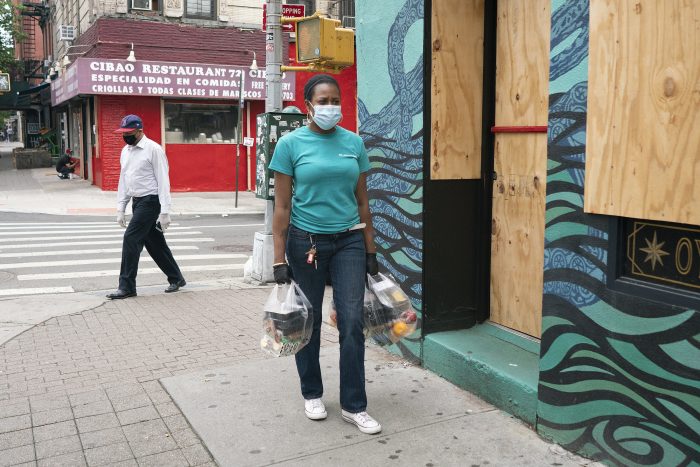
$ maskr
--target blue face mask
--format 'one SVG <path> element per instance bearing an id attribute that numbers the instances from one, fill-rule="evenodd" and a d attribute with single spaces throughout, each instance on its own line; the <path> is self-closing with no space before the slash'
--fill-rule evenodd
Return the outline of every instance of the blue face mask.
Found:
<path id="1" fill-rule="evenodd" d="M 322 130 L 329 130 L 336 126 L 342 118 L 341 107 L 338 105 L 318 105 L 312 106 L 313 112 L 312 119 Z"/>

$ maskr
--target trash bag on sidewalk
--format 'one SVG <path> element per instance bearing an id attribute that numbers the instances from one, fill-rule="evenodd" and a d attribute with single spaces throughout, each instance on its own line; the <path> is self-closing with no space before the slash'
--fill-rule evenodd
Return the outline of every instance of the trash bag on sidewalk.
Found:
<path id="1" fill-rule="evenodd" d="M 417 329 L 417 314 L 413 309 L 409 298 L 401 289 L 397 283 L 389 276 L 380 273 L 375 276 L 368 275 L 368 287 L 381 305 L 381 315 L 378 310 L 374 312 L 375 322 L 373 338 L 381 345 L 386 345 L 388 340 L 392 343 L 396 343 L 402 338 L 411 334 Z M 368 327 L 372 324 L 371 320 L 369 325 L 366 321 Z"/>
<path id="2" fill-rule="evenodd" d="M 296 282 L 292 281 L 293 283 L 284 285 L 275 285 L 264 307 L 263 322 L 263 335 L 261 341 L 261 349 L 266 353 L 276 357 L 293 355 L 305 346 L 311 338 L 313 326 L 312 306 Z"/>

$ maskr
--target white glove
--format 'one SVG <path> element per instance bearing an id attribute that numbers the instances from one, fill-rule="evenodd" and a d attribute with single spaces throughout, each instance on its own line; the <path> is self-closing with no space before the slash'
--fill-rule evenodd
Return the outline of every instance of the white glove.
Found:
<path id="1" fill-rule="evenodd" d="M 125 212 L 121 211 L 118 211 L 117 216 L 117 222 L 121 227 L 125 228 L 126 226 Z"/>
<path id="2" fill-rule="evenodd" d="M 171 222 L 171 221 L 170 217 L 168 213 L 161 213 L 158 218 L 158 222 L 159 222 L 163 231 L 165 231 L 169 226 Z"/>

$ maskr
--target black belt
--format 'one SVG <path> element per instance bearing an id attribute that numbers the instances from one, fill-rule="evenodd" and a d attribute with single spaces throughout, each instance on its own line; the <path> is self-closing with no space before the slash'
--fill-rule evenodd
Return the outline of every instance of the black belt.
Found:
<path id="1" fill-rule="evenodd" d="M 361 231 L 367 225 L 363 224 L 357 224 L 354 226 L 345 230 L 340 231 L 332 233 L 316 233 L 307 231 L 296 226 L 290 223 L 290 227 L 291 227 L 299 231 L 309 235 L 335 235 L 353 232 L 357 231 Z"/>

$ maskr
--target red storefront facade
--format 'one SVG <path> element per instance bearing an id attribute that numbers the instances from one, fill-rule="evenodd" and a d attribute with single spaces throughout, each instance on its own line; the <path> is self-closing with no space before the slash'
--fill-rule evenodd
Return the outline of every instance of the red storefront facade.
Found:
<path id="1" fill-rule="evenodd" d="M 78 58 L 60 79 L 53 83 L 52 94 L 54 107 L 82 96 L 90 96 L 87 105 L 96 116 L 94 141 L 96 148 L 89 162 L 95 183 L 105 189 L 114 189 L 118 180 L 119 169 L 117 156 L 124 142 L 112 132 L 124 115 L 131 113 L 139 114 L 146 123 L 146 134 L 164 147 L 168 155 L 171 169 L 171 183 L 174 191 L 230 191 L 236 188 L 236 157 L 240 157 L 238 165 L 238 190 L 247 190 L 249 186 L 250 167 L 254 167 L 250 147 L 241 144 L 246 136 L 255 132 L 250 123 L 255 114 L 263 110 L 265 82 L 263 71 L 241 67 L 170 62 L 113 60 L 94 58 Z M 288 102 L 294 99 L 294 75 L 283 78 L 283 95 Z M 240 108 L 238 98 L 242 86 L 244 99 Z M 242 126 L 242 139 L 238 141 L 237 126 Z M 90 131 L 89 125 L 81 131 Z"/>
<path id="2" fill-rule="evenodd" d="M 142 116 L 147 136 L 164 146 L 169 161 L 172 191 L 232 191 L 236 189 L 236 155 L 238 150 L 238 190 L 243 191 L 255 189 L 255 146 L 243 146 L 246 137 L 255 137 L 255 116 L 264 111 L 265 32 L 258 30 L 252 31 L 221 27 L 205 27 L 109 18 L 100 18 L 80 36 L 73 47 L 72 62 L 60 77 L 51 84 L 53 107 L 69 136 L 68 142 L 76 157 L 81 158 L 81 175 L 104 190 L 116 190 L 120 171 L 119 158 L 124 143 L 120 135 L 112 133 L 124 115 L 132 113 Z M 341 126 L 356 131 L 356 79 L 353 67 L 336 76 L 341 84 L 344 119 Z M 294 104 L 304 111 L 303 88 L 311 73 L 288 73 L 283 80 L 285 105 Z M 242 72 L 244 85 L 244 104 L 239 118 L 238 95 Z M 284 56 L 293 56 L 293 45 L 284 37 Z M 236 127 L 240 117 L 241 141 L 235 141 Z M 131 39 L 136 61 L 126 61 L 132 46 Z M 249 70 L 255 56 L 259 71 Z"/>
<path id="3" fill-rule="evenodd" d="M 164 146 L 169 161 L 172 191 L 233 191 L 236 183 L 236 154 L 238 149 L 238 189 L 244 191 L 252 188 L 255 178 L 255 148 L 242 145 L 246 137 L 255 135 L 255 115 L 264 111 L 265 38 L 263 31 L 245 31 L 233 28 L 215 28 L 109 18 L 101 18 L 79 37 L 72 49 L 72 62 L 60 78 L 51 83 L 53 106 L 70 135 L 68 143 L 75 155 L 81 159 L 81 175 L 104 190 L 116 190 L 120 171 L 119 158 L 124 143 L 120 135 L 112 133 L 124 115 L 134 113 L 143 117 L 146 135 Z M 236 141 L 239 86 L 242 79 L 245 83 L 244 102 L 241 114 L 241 141 Z M 288 76 L 286 98 L 292 101 L 294 96 L 294 76 Z M 132 39 L 136 61 L 126 61 L 132 46 Z M 249 70 L 255 56 L 259 71 Z"/>

